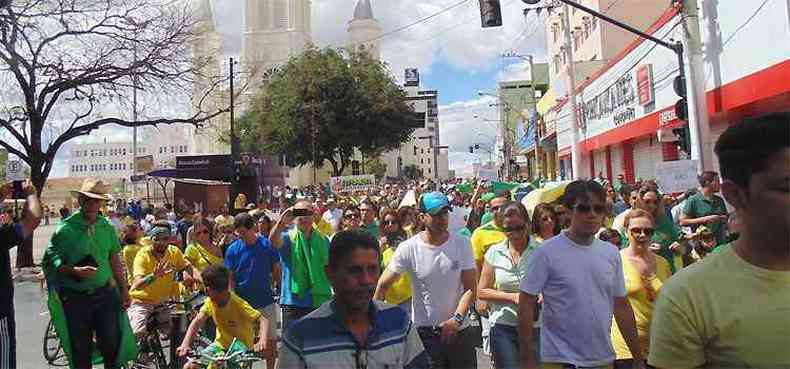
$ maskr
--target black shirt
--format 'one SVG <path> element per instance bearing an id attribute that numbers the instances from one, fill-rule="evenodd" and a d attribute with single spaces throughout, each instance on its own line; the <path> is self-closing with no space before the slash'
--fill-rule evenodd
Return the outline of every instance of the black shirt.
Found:
<path id="1" fill-rule="evenodd" d="M 23 240 L 21 230 L 18 226 L 12 225 L 2 225 L 0 228 L 0 318 L 13 314 L 13 285 L 9 252 L 13 247 L 22 245 Z"/>

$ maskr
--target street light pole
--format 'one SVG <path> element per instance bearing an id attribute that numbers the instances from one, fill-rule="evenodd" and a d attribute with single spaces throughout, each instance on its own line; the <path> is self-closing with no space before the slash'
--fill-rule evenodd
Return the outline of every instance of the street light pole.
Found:
<path id="1" fill-rule="evenodd" d="M 576 179 L 580 178 L 580 173 L 581 149 L 579 143 L 579 120 L 577 114 L 575 68 L 573 58 L 573 47 L 571 39 L 570 30 L 571 25 L 570 20 L 570 8 L 566 2 L 563 9 L 564 16 L 564 35 L 568 66 L 567 68 L 569 88 L 571 127 L 572 138 L 571 147 L 571 155 L 572 179 Z"/>
<path id="2" fill-rule="evenodd" d="M 229 79 L 230 101 L 229 113 L 230 125 L 231 154 L 232 168 L 233 175 L 231 177 L 231 183 L 229 205 L 229 209 L 233 212 L 235 199 L 238 193 L 237 163 L 239 152 L 237 137 L 236 138 L 234 119 L 235 121 L 235 111 L 234 70 L 234 66 L 237 62 L 231 57 L 229 60 Z"/>

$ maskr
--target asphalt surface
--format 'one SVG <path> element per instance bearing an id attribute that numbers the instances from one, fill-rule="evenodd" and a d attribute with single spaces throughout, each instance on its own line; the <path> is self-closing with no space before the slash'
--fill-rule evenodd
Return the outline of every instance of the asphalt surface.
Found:
<path id="1" fill-rule="evenodd" d="M 37 275 L 40 270 L 38 267 L 15 272 L 15 293 L 14 297 L 17 341 L 17 365 L 19 369 L 64 368 L 66 364 L 63 359 L 56 361 L 55 365 L 51 365 L 44 359 L 43 352 L 44 335 L 49 318 L 46 306 L 46 297 L 40 286 Z M 34 235 L 34 260 L 38 265 L 55 228 L 55 224 L 39 226 Z M 489 359 L 478 348 L 478 369 L 491 368 Z M 12 267 L 15 263 L 16 249 L 11 250 Z M 265 368 L 265 364 L 261 362 L 255 368 Z"/>

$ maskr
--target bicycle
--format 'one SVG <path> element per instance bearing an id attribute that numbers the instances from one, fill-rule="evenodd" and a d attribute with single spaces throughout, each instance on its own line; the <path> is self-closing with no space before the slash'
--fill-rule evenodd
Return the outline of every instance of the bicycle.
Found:
<path id="1" fill-rule="evenodd" d="M 189 363 L 196 364 L 201 368 L 207 368 L 210 366 L 215 369 L 252 369 L 253 364 L 264 359 L 253 353 L 246 351 L 227 352 L 213 356 L 209 354 L 195 350 L 190 350 L 187 355 Z M 229 347 L 234 347 L 237 342 L 235 337 Z"/>
<path id="2" fill-rule="evenodd" d="M 65 358 L 65 354 L 51 318 L 50 318 L 46 327 L 45 330 L 43 342 L 43 355 L 48 364 L 53 365 L 61 358 Z"/>
<path id="3" fill-rule="evenodd" d="M 130 369 L 157 369 L 180 368 L 183 364 L 174 351 L 184 334 L 189 323 L 202 305 L 201 299 L 206 296 L 198 291 L 185 301 L 169 301 L 156 306 L 146 320 L 146 334 L 138 341 L 139 349 L 138 359 L 132 365 Z M 171 320 L 167 338 L 163 337 L 161 329 L 163 325 L 158 318 L 162 312 L 169 312 Z M 202 331 L 193 342 L 192 347 L 197 348 L 206 347 L 212 343 Z M 164 351 L 171 347 L 169 364 Z M 173 307 L 182 306 L 182 310 L 173 311 Z M 201 303 L 192 304 L 197 301 Z"/>

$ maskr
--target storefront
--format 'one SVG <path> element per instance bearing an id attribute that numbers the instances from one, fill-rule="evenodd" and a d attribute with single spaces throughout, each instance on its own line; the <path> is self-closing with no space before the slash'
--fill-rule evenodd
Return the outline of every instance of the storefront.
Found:
<path id="1" fill-rule="evenodd" d="M 623 173 L 629 181 L 654 178 L 657 163 L 685 158 L 685 153 L 679 152 L 672 129 L 683 127 L 686 123 L 675 116 L 674 105 L 679 98 L 671 86 L 679 71 L 675 53 L 650 41 L 636 40 L 577 88 L 577 110 L 581 153 L 580 177 L 604 176 L 609 179 Z M 713 157 L 713 147 L 718 137 L 728 126 L 748 117 L 790 109 L 790 48 L 786 44 L 778 48 L 777 40 L 789 40 L 787 2 L 770 1 L 765 4 L 729 1 L 703 7 L 701 26 L 705 48 L 705 72 L 710 134 L 703 147 Z M 546 112 L 543 118 L 556 120 L 558 170 L 562 178 L 571 178 L 571 111 L 566 99 Z M 683 40 L 681 17 L 676 9 L 669 9 L 647 32 L 665 40 Z"/>

